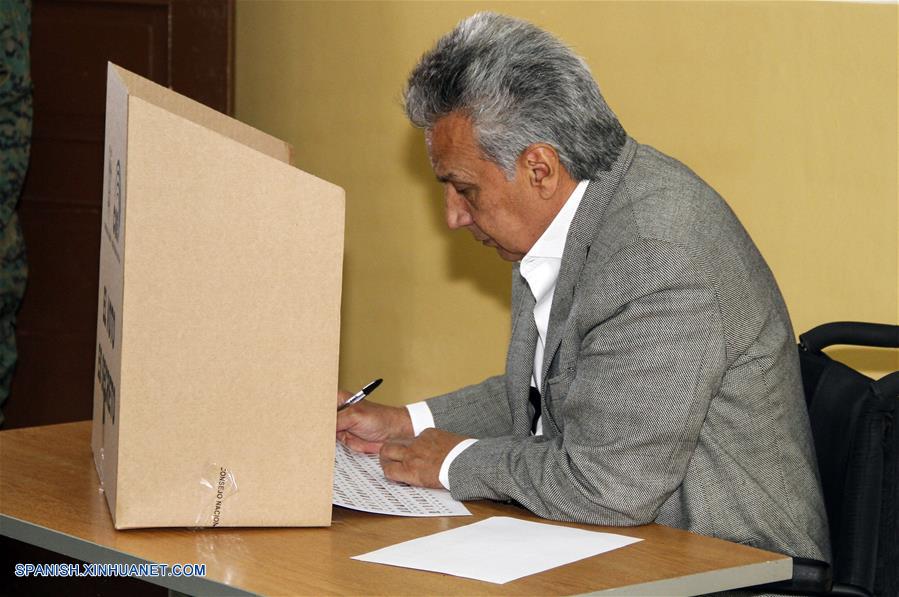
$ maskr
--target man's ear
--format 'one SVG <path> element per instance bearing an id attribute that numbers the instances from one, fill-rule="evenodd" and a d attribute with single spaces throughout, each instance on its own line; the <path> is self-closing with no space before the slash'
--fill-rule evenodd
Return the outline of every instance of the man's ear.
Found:
<path id="1" fill-rule="evenodd" d="M 548 199 L 554 195 L 560 183 L 561 165 L 557 151 L 550 145 L 543 143 L 537 143 L 529 146 L 523 151 L 519 159 L 520 164 L 528 179 L 529 184 L 538 191 L 541 198 Z"/>

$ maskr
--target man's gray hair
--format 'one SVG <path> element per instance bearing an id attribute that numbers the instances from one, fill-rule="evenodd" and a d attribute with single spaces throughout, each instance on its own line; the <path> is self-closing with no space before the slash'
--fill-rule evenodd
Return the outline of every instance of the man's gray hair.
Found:
<path id="1" fill-rule="evenodd" d="M 439 119 L 455 111 L 470 117 L 482 151 L 512 178 L 516 160 L 530 144 L 542 142 L 555 147 L 567 172 L 576 180 L 593 179 L 599 171 L 610 169 L 625 141 L 625 131 L 603 98 L 585 62 L 554 36 L 528 22 L 495 13 L 482 12 L 465 19 L 436 43 L 435 47 L 424 55 L 410 74 L 404 96 L 406 114 L 414 125 L 429 131 Z"/>

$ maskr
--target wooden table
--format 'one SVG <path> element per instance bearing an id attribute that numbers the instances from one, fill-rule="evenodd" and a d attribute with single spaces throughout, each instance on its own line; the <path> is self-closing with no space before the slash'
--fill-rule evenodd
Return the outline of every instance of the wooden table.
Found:
<path id="1" fill-rule="evenodd" d="M 410 518 L 376 515 L 335 508 L 331 528 L 149 529 L 115 531 L 101 491 L 90 451 L 90 422 L 0 431 L 0 533 L 87 562 L 150 563 L 206 563 L 206 578 L 152 577 L 144 580 L 190 594 L 320 595 L 324 594 L 431 595 L 557 595 L 607 591 L 611 594 L 644 595 L 687 595 L 717 591 L 790 578 L 792 565 L 790 557 L 654 524 L 639 527 L 617 528 L 570 524 L 566 526 L 619 533 L 645 539 L 633 545 L 501 585 L 428 572 L 355 561 L 350 556 L 499 515 L 539 521 L 527 511 L 512 506 L 487 502 L 469 502 L 472 517 Z"/>

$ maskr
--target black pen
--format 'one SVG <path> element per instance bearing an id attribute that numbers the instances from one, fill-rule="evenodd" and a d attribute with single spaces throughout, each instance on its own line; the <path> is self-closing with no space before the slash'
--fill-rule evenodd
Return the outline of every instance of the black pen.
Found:
<path id="1" fill-rule="evenodd" d="M 358 392 L 351 397 L 336 409 L 339 411 L 361 401 L 377 388 L 382 383 L 383 379 L 379 378 L 366 385 Z"/>

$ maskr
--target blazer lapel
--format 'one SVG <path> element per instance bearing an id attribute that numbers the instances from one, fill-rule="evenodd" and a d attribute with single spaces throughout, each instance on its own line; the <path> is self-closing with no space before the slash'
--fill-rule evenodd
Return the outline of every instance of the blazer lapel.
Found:
<path id="1" fill-rule="evenodd" d="M 511 406 L 513 434 L 526 435 L 530 433 L 531 421 L 528 409 L 528 397 L 537 339 L 537 330 L 533 315 L 534 299 L 516 264 L 513 269 L 512 303 L 514 308 L 512 323 L 512 332 L 506 366 L 507 396 Z"/>
<path id="2" fill-rule="evenodd" d="M 547 333 L 547 339 L 542 366 L 540 394 L 545 395 L 545 388 L 550 366 L 561 343 L 572 304 L 577 282 L 583 269 L 603 213 L 631 162 L 636 151 L 637 143 L 628 136 L 617 159 L 609 171 L 601 171 L 588 185 L 568 232 L 559 275 L 554 293 Z"/>

